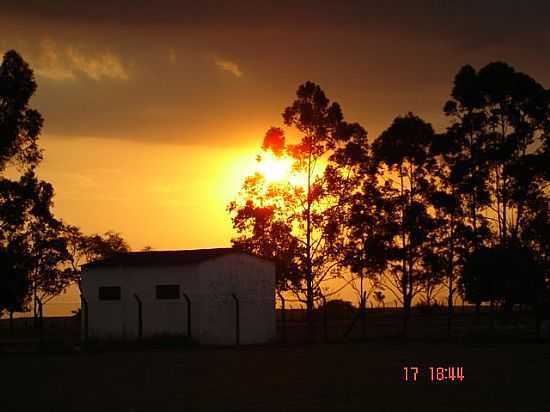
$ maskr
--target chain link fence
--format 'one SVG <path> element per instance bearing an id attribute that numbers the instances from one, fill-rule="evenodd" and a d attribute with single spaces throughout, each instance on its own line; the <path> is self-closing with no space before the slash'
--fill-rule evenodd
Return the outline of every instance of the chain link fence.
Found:
<path id="1" fill-rule="evenodd" d="M 487 306 L 481 306 L 478 311 L 475 306 L 461 303 L 454 306 L 450 316 L 448 307 L 441 304 L 431 306 L 417 305 L 412 308 L 405 326 L 405 313 L 401 307 L 376 305 L 372 302 L 368 303 L 363 310 L 350 304 L 345 306 L 342 301 L 329 301 L 316 307 L 313 313 L 313 330 L 308 326 L 306 308 L 289 308 L 278 295 L 276 315 L 278 335 L 281 342 L 303 342 L 307 341 L 328 342 L 339 342 L 363 340 L 367 341 L 400 339 L 425 340 L 429 341 L 452 340 L 524 341 L 539 339 L 550 339 L 550 322 L 544 319 L 541 325 L 537 325 L 537 316 L 532 307 L 517 305 L 511 313 Z"/>
<path id="2" fill-rule="evenodd" d="M 64 347 L 69 348 L 79 344 L 80 336 L 80 302 L 47 303 L 42 304 L 37 300 L 36 308 L 32 304 L 30 310 L 23 312 L 5 313 L 0 320 L 0 351 L 7 352 L 36 351 L 51 343 Z"/>
<path id="3" fill-rule="evenodd" d="M 306 310 L 294 304 L 291 308 L 278 298 L 276 313 L 277 343 L 296 343 L 310 341 L 324 342 L 367 341 L 394 339 L 405 335 L 403 312 L 400 308 L 366 306 L 364 310 L 353 306 L 329 301 L 315 309 L 313 316 L 313 335 L 308 326 Z M 412 309 L 406 328 L 406 337 L 410 339 L 431 340 L 483 338 L 495 340 L 533 340 L 537 338 L 537 327 L 535 314 L 531 308 L 518 306 L 509 314 L 481 306 L 479 313 L 474 306 L 456 305 L 449 323 L 448 307 L 444 306 L 425 307 L 417 306 Z M 47 350 L 75 351 L 80 349 L 87 331 L 93 325 L 86 325 L 86 312 L 81 310 L 81 302 L 45 303 L 35 317 L 33 311 L 14 313 L 12 318 L 4 316 L 0 321 L 0 352 L 19 352 Z M 118 336 L 123 336 L 125 341 L 148 339 L 165 335 L 184 337 L 190 337 L 196 325 L 189 322 L 194 318 L 186 316 L 190 308 L 186 301 L 161 304 L 144 301 L 140 303 L 137 299 L 125 308 L 113 306 L 109 312 Z M 222 326 L 234 332 L 236 345 L 241 339 L 242 330 L 246 331 L 248 319 L 236 310 L 238 301 L 233 299 Z M 545 320 L 542 325 L 542 338 L 550 338 L 549 322 Z"/>

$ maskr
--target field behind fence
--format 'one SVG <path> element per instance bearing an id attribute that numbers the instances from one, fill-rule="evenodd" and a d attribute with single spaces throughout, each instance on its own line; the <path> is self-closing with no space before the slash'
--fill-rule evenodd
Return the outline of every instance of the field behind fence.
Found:
<path id="1" fill-rule="evenodd" d="M 359 309 L 335 307 L 317 309 L 314 314 L 313 340 L 310 336 L 306 320 L 306 310 L 299 309 L 276 310 L 277 334 L 276 343 L 300 343 L 309 341 L 324 342 L 342 342 L 363 340 L 378 341 L 390 340 L 404 338 L 403 310 L 395 308 L 368 308 L 363 315 Z M 470 306 L 457 306 L 449 328 L 447 307 L 425 308 L 413 308 L 407 327 L 407 339 L 429 341 L 473 339 L 515 340 L 524 341 L 534 340 L 536 336 L 536 325 L 533 313 L 528 310 L 517 310 L 509 314 L 491 311 L 486 307 L 482 307 L 480 313 L 476 313 L 475 308 Z M 48 316 L 33 318 L 32 313 L 19 313 L 12 319 L 0 319 L 0 351 L 33 351 L 49 348 L 70 352 L 82 344 L 80 312 L 71 316 Z"/>

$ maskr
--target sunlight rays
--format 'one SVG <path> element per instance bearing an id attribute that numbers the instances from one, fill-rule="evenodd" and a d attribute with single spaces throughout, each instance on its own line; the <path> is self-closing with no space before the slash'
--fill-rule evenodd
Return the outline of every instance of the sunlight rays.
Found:
<path id="1" fill-rule="evenodd" d="M 286 181 L 290 181 L 292 173 L 292 159 L 285 157 L 278 157 L 270 153 L 264 153 L 258 159 L 257 165 L 258 171 L 269 183 L 280 183 Z"/>

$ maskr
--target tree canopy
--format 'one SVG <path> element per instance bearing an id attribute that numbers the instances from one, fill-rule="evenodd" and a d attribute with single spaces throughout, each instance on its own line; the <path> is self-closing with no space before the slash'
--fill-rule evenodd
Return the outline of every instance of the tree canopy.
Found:
<path id="1" fill-rule="evenodd" d="M 38 179 L 34 171 L 44 156 L 37 142 L 44 122 L 40 113 L 30 107 L 30 100 L 37 88 L 32 69 L 17 52 L 12 50 L 5 53 L 0 68 L 0 310 L 17 311 L 25 310 L 30 302 L 34 300 L 36 313 L 36 299 L 45 302 L 54 297 L 79 278 L 80 261 L 83 255 L 86 260 L 103 258 L 114 252 L 130 250 L 128 245 L 118 233 L 108 232 L 103 236 L 95 235 L 87 236 L 82 234 L 78 228 L 66 225 L 52 213 L 54 189 L 50 183 Z M 6 178 L 6 172 L 10 167 L 20 173 L 16 180 Z"/>
<path id="2" fill-rule="evenodd" d="M 412 113 L 399 116 L 377 137 L 368 143 L 366 130 L 359 124 L 345 121 L 340 106 L 327 98 L 321 87 L 309 81 L 299 86 L 295 100 L 283 112 L 284 126 L 298 131 L 298 143 L 288 143 L 285 128 L 271 127 L 263 138 L 262 152 L 293 159 L 293 174 L 302 174 L 302 182 L 290 178 L 270 183 L 260 172 L 246 179 L 239 197 L 228 206 L 237 235 L 233 240 L 234 245 L 276 259 L 280 264 L 278 289 L 294 291 L 311 310 L 317 297 L 331 295 L 329 289 L 320 287 L 322 281 L 351 274 L 353 282 L 358 281 L 361 300 L 365 292 L 364 281 L 369 281 L 371 295 L 378 300 L 386 289 L 403 304 L 406 316 L 416 296 L 429 304 L 445 289 L 450 319 L 457 294 L 476 304 L 489 301 L 508 305 L 521 302 L 533 303 L 532 288 L 547 290 L 550 278 L 548 245 L 550 153 L 550 91 L 529 76 L 502 62 L 493 62 L 479 69 L 466 65 L 457 71 L 448 102 L 442 108 L 449 120 L 446 130 L 437 133 L 429 122 Z M 533 273 L 538 273 L 547 281 L 535 282 Z M 512 283 L 517 293 L 510 293 Z"/>

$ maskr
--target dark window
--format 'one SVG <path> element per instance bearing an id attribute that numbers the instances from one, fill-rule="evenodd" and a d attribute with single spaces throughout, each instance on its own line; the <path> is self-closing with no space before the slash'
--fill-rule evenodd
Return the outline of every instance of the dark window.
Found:
<path id="1" fill-rule="evenodd" d="M 179 285 L 157 285 L 156 288 L 156 298 L 159 299 L 179 299 L 180 295 L 180 289 Z"/>
<path id="2" fill-rule="evenodd" d="M 104 287 L 99 287 L 99 299 L 102 300 L 120 300 L 121 296 L 121 288 L 118 286 L 102 286 Z"/>

